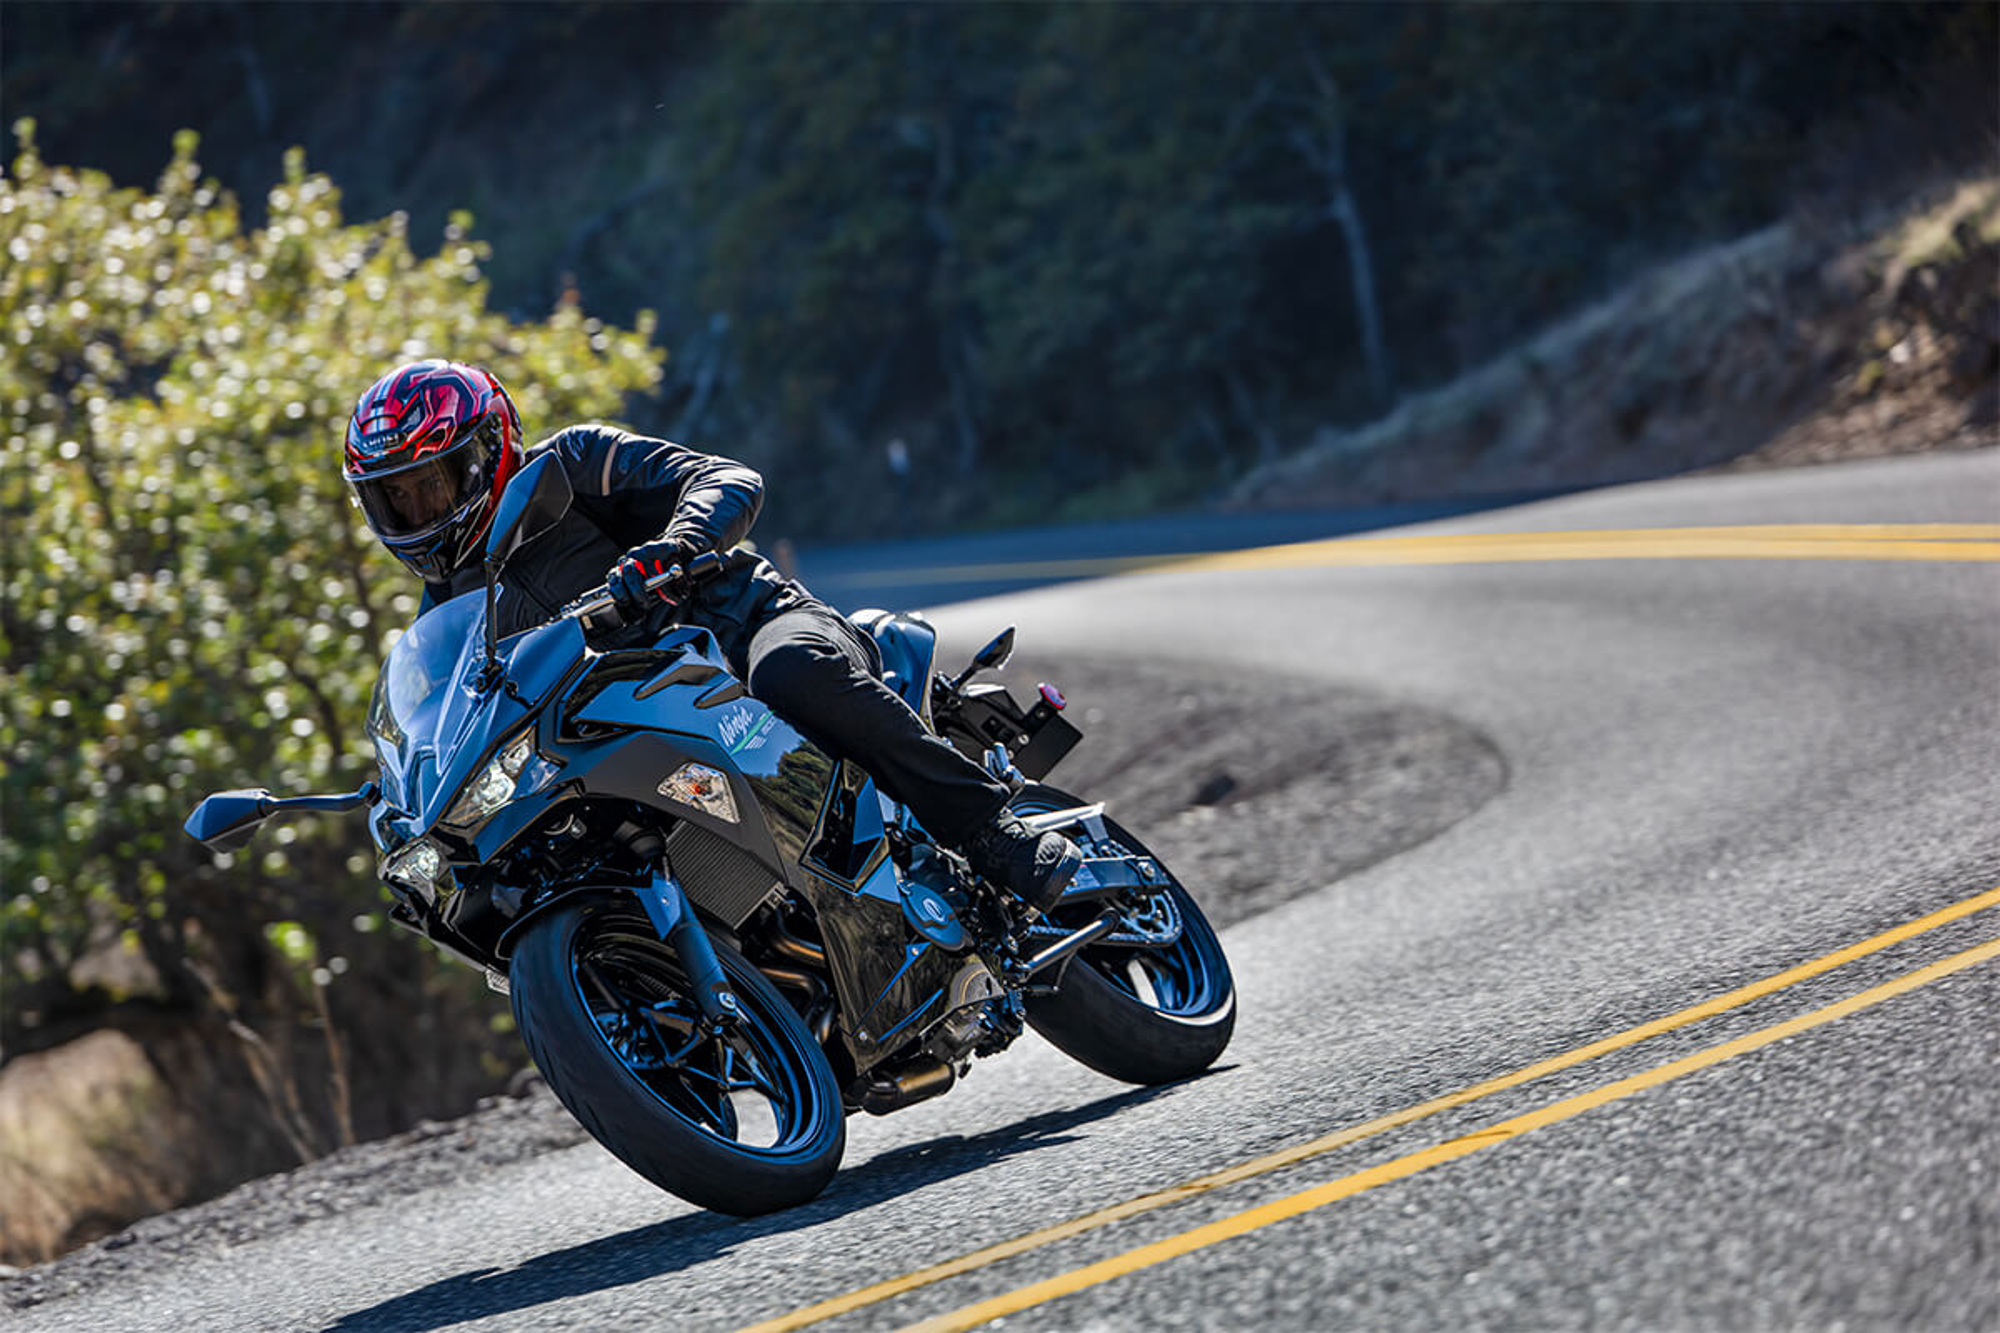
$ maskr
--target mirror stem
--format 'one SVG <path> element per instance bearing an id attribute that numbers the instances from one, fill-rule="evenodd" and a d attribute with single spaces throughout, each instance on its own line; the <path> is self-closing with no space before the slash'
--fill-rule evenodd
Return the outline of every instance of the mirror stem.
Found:
<path id="1" fill-rule="evenodd" d="M 498 650 L 498 637 L 495 617 L 496 605 L 496 578 L 499 564 L 489 558 L 483 564 L 485 588 L 485 620 L 484 624 L 486 659 L 478 680 L 481 691 L 491 689 L 502 673 Z"/>
<path id="2" fill-rule="evenodd" d="M 486 612 L 485 617 L 485 642 L 486 660 L 476 681 L 477 688 L 483 692 L 489 691 L 497 685 L 503 687 L 508 696 L 525 705 L 527 701 L 506 676 L 498 650 L 498 635 L 495 615 L 497 574 L 502 562 L 489 559 L 484 563 Z"/>

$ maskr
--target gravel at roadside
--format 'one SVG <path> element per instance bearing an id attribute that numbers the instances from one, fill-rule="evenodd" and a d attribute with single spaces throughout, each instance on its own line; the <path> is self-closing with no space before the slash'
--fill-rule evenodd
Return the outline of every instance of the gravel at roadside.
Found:
<path id="1" fill-rule="evenodd" d="M 1258 671 L 1072 658 L 1060 663 L 1022 657 L 1004 673 L 1015 696 L 1029 696 L 1040 679 L 1057 683 L 1072 703 L 1066 712 L 1085 737 L 1049 778 L 1057 787 L 1109 803 L 1109 812 L 1164 859 L 1219 926 L 1242 920 L 1426 840 L 1483 805 L 1506 784 L 1505 760 L 1485 737 L 1454 718 L 1404 702 Z"/>

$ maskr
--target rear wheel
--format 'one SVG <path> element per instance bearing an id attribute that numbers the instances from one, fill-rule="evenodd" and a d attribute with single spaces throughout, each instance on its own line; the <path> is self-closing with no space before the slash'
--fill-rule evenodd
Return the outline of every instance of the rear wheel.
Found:
<path id="1" fill-rule="evenodd" d="M 1136 837 L 1108 818 L 1100 818 L 1101 836 L 1081 824 L 1061 826 L 1089 857 L 1149 858 L 1166 873 L 1166 882 L 1151 893 L 1143 909 L 1127 914 L 1127 925 L 1102 942 L 1086 948 L 1070 961 L 1055 995 L 1031 998 L 1026 1005 L 1029 1024 L 1066 1054 L 1110 1077 L 1138 1084 L 1159 1084 L 1189 1077 L 1214 1063 L 1229 1043 L 1236 1015 L 1234 981 L 1216 934 L 1186 889 Z M 1086 804 L 1059 790 L 1038 784 L 1024 788 L 1010 807 L 1023 816 Z M 1059 905 L 1041 931 L 1048 936 L 1083 926 L 1100 912 L 1102 901 Z M 1168 944 L 1146 943 L 1165 935 Z"/>
<path id="2" fill-rule="evenodd" d="M 797 1205 L 820 1194 L 840 1164 L 846 1127 L 839 1092 L 823 1054 L 790 1005 L 753 966 L 719 940 L 714 948 L 742 1010 L 741 1021 L 719 1034 L 703 1026 L 686 973 L 636 901 L 600 900 L 557 908 L 529 928 L 512 955 L 510 981 L 515 1017 L 531 1054 L 554 1092 L 591 1134 L 635 1171 L 689 1202 L 724 1213 L 754 1215 Z"/>

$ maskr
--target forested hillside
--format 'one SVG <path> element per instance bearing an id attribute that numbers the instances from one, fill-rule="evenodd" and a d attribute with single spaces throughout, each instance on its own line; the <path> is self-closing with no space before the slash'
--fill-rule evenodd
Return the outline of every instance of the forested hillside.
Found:
<path id="1" fill-rule="evenodd" d="M 780 479 L 764 525 L 794 536 L 859 534 L 888 517 L 885 445 L 903 438 L 930 506 L 898 521 L 931 526 L 1143 508 L 1212 494 L 1326 426 L 1352 425 L 1488 359 L 1649 262 L 1748 232 L 1804 205 L 1837 214 L 1994 151 L 1992 4 L 1008 6 L 430 5 L 380 2 L 306 5 L 163 4 L 10 6 L 4 15 L 5 111 L 37 118 L 44 155 L 143 184 L 158 174 L 173 129 L 200 129 L 205 166 L 248 200 L 262 196 L 290 144 L 341 185 L 355 217 L 406 210 L 419 241 L 464 207 L 493 249 L 494 304 L 533 317 L 573 290 L 590 312 L 620 321 L 653 308 L 670 358 L 663 392 L 630 407 L 639 424 L 737 453 Z"/>

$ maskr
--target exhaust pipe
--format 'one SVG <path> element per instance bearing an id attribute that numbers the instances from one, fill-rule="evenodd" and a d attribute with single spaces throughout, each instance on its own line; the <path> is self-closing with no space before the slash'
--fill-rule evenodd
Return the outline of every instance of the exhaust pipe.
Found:
<path id="1" fill-rule="evenodd" d="M 906 1069 L 890 1078 L 878 1076 L 872 1079 L 861 1098 L 861 1108 L 874 1115 L 884 1115 L 949 1091 L 955 1082 L 956 1075 L 951 1066 L 939 1061 L 932 1060 Z"/>

